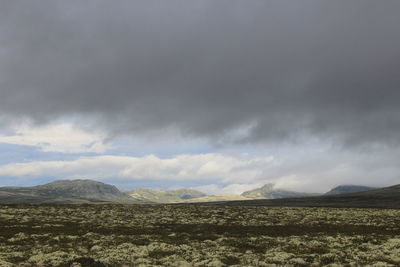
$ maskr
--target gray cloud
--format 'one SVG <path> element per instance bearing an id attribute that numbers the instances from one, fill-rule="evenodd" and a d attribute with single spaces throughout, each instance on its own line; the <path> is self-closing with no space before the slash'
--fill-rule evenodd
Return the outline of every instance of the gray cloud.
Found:
<path id="1" fill-rule="evenodd" d="M 347 146 L 371 143 L 384 144 L 397 144 L 400 140 L 400 49 L 400 1 L 355 0 L 351 1 L 227 1 L 105 1 L 14 1 L 3 1 L 0 6 L 0 113 L 13 118 L 26 116 L 38 121 L 45 121 L 64 116 L 77 115 L 99 117 L 102 125 L 113 133 L 142 133 L 167 128 L 175 129 L 187 135 L 224 139 L 232 130 L 251 124 L 248 134 L 238 141 L 249 142 L 287 141 L 301 137 L 326 138 Z"/>

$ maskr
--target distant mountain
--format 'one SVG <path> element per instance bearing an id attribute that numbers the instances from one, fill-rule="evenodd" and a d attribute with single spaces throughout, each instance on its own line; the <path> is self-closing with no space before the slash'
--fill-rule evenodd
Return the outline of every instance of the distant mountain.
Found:
<path id="1" fill-rule="evenodd" d="M 270 183 L 263 186 L 263 187 L 248 191 L 242 193 L 241 196 L 251 199 L 270 199 L 291 198 L 302 197 L 311 196 L 315 196 L 319 194 L 307 193 L 306 193 L 291 191 L 279 189 L 275 189 L 273 184 Z"/>
<path id="2" fill-rule="evenodd" d="M 298 207 L 325 207 L 358 208 L 391 208 L 400 209 L 400 183 L 399 185 L 360 192 L 334 195 L 326 195 L 311 197 L 276 199 L 261 199 L 241 201 L 230 201 L 214 203 L 210 203 L 207 205 L 228 205 L 251 206 L 275 206 Z M 202 205 L 206 205 L 206 203 L 202 203 Z"/>
<path id="3" fill-rule="evenodd" d="M 333 195 L 340 194 L 353 193 L 371 190 L 378 189 L 374 187 L 363 186 L 359 185 L 340 185 L 336 187 L 324 194 L 327 195 Z"/>
<path id="4" fill-rule="evenodd" d="M 133 199 L 140 201 L 148 202 L 161 203 L 173 203 L 182 202 L 186 200 L 204 197 L 207 195 L 197 190 L 189 189 L 165 190 L 159 190 L 151 189 L 139 188 L 129 191 L 125 192 L 130 195 Z"/>
<path id="5" fill-rule="evenodd" d="M 127 194 L 118 190 L 115 186 L 91 180 L 59 180 L 48 184 L 30 187 L 0 187 L 0 203 L 30 203 L 34 204 L 43 203 L 69 203 L 73 204 L 78 203 L 140 203 L 139 201 L 135 200 Z"/>
<path id="6" fill-rule="evenodd" d="M 199 202 L 197 203 L 206 202 L 212 202 L 229 201 L 246 200 L 250 200 L 250 198 L 247 198 L 243 196 L 237 195 L 208 195 L 206 196 L 201 197 L 197 198 L 194 198 L 182 201 L 182 202 L 187 203 L 194 203 Z"/>

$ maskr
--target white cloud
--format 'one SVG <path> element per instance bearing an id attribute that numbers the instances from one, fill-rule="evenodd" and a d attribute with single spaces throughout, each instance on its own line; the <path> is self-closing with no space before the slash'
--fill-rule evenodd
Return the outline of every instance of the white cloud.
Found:
<path id="1" fill-rule="evenodd" d="M 142 158 L 131 158 L 132 163 L 121 172 L 121 176 L 129 178 L 132 177 L 147 179 L 145 178 L 162 178 L 174 180 L 203 179 L 214 179 L 225 182 L 243 179 L 254 179 L 258 178 L 262 175 L 263 169 L 256 166 L 265 166 L 273 160 L 272 157 L 260 158 L 242 157 L 238 157 L 227 155 L 210 153 L 208 154 L 186 155 L 179 155 L 175 157 L 166 159 L 162 159 L 155 156 L 149 156 Z"/>
<path id="2" fill-rule="evenodd" d="M 341 150 L 299 147 L 296 149 L 292 148 L 290 153 L 275 153 L 271 151 L 274 157 L 257 156 L 245 154 L 231 153 L 183 154 L 166 158 L 150 155 L 142 157 L 107 155 L 77 158 L 73 160 L 61 161 L 38 161 L 0 165 L 0 177 L 20 177 L 24 179 L 47 177 L 53 177 L 57 179 L 70 179 L 81 178 L 101 180 L 111 183 L 122 183 L 132 188 L 138 180 L 143 185 L 156 183 L 159 187 L 170 186 L 179 187 L 183 184 L 188 187 L 192 187 L 210 194 L 237 194 L 260 186 L 266 183 L 274 183 L 278 188 L 306 192 L 326 192 L 331 188 L 340 184 L 358 184 L 374 186 L 387 186 L 399 183 L 400 167 L 398 163 L 400 152 L 396 149 L 386 151 L 386 155 L 382 157 L 382 153 L 361 153 L 357 155 Z"/>
<path id="3" fill-rule="evenodd" d="M 12 126 L 8 134 L 0 134 L 0 142 L 4 143 L 39 147 L 42 151 L 47 152 L 78 153 L 90 152 L 97 153 L 103 153 L 111 147 L 104 143 L 106 136 L 98 132 L 90 132 L 76 128 L 70 123 L 63 123 L 41 126 L 33 126 L 25 123 Z"/>
<path id="4" fill-rule="evenodd" d="M 70 161 L 39 161 L 24 163 L 13 163 L 0 166 L 0 176 L 13 176 L 17 177 L 30 176 L 48 176 L 62 178 L 87 178 L 96 179 L 117 178 L 139 180 L 151 179 L 158 180 L 213 180 L 226 183 L 244 180 L 255 180 L 260 179 L 264 170 L 274 159 L 270 157 L 258 158 L 252 158 L 248 156 L 237 156 L 209 153 L 210 154 L 186 155 L 179 155 L 175 157 L 163 159 L 152 155 L 141 157 L 113 156 L 105 156 L 85 157 Z"/>

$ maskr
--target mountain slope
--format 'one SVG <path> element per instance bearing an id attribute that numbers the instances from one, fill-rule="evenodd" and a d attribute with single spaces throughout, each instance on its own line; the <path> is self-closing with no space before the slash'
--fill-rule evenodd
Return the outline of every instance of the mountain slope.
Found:
<path id="1" fill-rule="evenodd" d="M 129 191 L 125 192 L 133 198 L 139 201 L 151 202 L 158 203 L 173 203 L 182 202 L 186 200 L 204 197 L 207 195 L 199 191 L 191 189 L 166 190 L 159 190 L 139 188 Z"/>
<path id="2" fill-rule="evenodd" d="M 242 201 L 234 201 L 222 202 L 206 203 L 209 205 L 233 205 L 248 206 L 246 205 L 255 206 L 277 206 L 300 207 L 335 207 L 358 208 L 393 208 L 400 209 L 400 185 L 394 185 L 394 186 L 360 192 L 355 193 L 332 195 L 325 195 L 313 197 L 278 199 L 262 199 Z"/>
<path id="3" fill-rule="evenodd" d="M 377 188 L 365 186 L 355 185 L 340 185 L 332 189 L 326 193 L 324 194 L 327 195 L 344 194 L 349 193 L 353 193 L 371 190 L 377 189 Z"/>
<path id="4" fill-rule="evenodd" d="M 41 203 L 128 203 L 139 203 L 128 195 L 118 190 L 115 186 L 91 180 L 60 180 L 43 185 L 28 187 L 0 187 L 0 203 L 30 203 L 34 204 Z"/>
<path id="5" fill-rule="evenodd" d="M 248 191 L 242 193 L 241 196 L 252 199 L 269 199 L 290 198 L 301 197 L 310 196 L 314 196 L 318 194 L 306 193 L 304 193 L 279 189 L 275 189 L 273 184 L 267 184 L 263 186 L 263 187 Z"/>

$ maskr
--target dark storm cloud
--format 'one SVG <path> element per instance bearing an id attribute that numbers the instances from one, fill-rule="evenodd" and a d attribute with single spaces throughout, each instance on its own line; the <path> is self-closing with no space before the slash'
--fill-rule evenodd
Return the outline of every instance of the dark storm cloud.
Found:
<path id="1" fill-rule="evenodd" d="M 164 1 L 18 1 L 3 1 L 0 5 L 0 112 L 7 117 L 27 116 L 39 121 L 72 115 L 93 115 L 101 117 L 103 126 L 114 132 L 137 133 L 169 127 L 190 135 L 222 138 L 233 129 L 252 124 L 248 135 L 243 138 L 245 142 L 287 140 L 300 136 L 328 138 L 348 145 L 370 143 L 397 143 L 400 139 L 400 1 L 353 0 L 348 1 Z"/>

